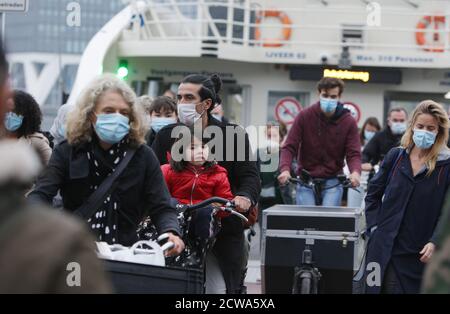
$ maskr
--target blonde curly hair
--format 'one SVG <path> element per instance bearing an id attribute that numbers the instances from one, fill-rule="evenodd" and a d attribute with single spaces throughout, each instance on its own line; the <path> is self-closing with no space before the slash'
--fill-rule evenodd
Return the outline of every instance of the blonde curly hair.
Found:
<path id="1" fill-rule="evenodd" d="M 73 111 L 69 114 L 67 122 L 67 139 L 69 144 L 74 146 L 90 142 L 94 131 L 92 123 L 89 116 L 94 113 L 96 105 L 100 97 L 107 91 L 113 91 L 119 93 L 130 107 L 131 111 L 129 116 L 130 122 L 129 142 L 131 147 L 138 147 L 145 143 L 145 129 L 141 110 L 136 105 L 136 96 L 133 90 L 124 82 L 112 74 L 104 74 L 95 79 L 84 89 L 79 98 Z"/>

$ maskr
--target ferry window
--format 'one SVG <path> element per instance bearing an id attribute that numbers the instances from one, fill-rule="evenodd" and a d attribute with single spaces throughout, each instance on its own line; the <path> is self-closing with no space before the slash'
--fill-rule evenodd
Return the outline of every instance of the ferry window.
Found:
<path id="1" fill-rule="evenodd" d="M 433 100 L 443 105 L 444 109 L 447 110 L 450 108 L 450 99 L 445 99 L 444 94 L 430 93 L 416 93 L 394 92 L 387 92 L 385 95 L 385 102 L 384 119 L 386 122 L 388 112 L 395 107 L 400 107 L 405 108 L 409 115 L 411 114 L 418 104 L 424 100 L 429 99 Z"/>

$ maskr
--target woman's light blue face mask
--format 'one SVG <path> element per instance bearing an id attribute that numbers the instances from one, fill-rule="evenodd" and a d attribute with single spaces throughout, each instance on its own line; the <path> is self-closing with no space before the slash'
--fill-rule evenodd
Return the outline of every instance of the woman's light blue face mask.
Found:
<path id="1" fill-rule="evenodd" d="M 436 141 L 437 133 L 432 132 L 424 130 L 414 129 L 413 140 L 416 146 L 421 149 L 428 149 L 432 147 Z"/>
<path id="2" fill-rule="evenodd" d="M 118 143 L 128 135 L 130 130 L 129 118 L 123 115 L 118 113 L 112 114 L 97 114 L 97 120 L 94 126 L 96 132 L 98 136 L 103 142 L 114 145 Z"/>
<path id="3" fill-rule="evenodd" d="M 8 130 L 10 132 L 14 132 L 16 131 L 22 126 L 24 117 L 13 112 L 8 112 L 5 117 L 4 123 L 6 130 Z"/>
<path id="4" fill-rule="evenodd" d="M 365 140 L 368 142 L 375 136 L 376 132 L 372 131 L 365 130 L 364 133 Z"/>

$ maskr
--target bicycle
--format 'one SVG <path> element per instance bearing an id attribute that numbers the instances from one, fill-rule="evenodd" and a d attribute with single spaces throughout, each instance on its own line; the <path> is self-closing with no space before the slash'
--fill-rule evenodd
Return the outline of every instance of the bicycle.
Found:
<path id="1" fill-rule="evenodd" d="M 318 292 L 319 282 L 322 276 L 318 268 L 314 266 L 312 246 L 315 244 L 312 242 L 308 244 L 308 240 L 302 253 L 302 257 L 301 266 L 295 268 L 294 273 L 292 293 L 295 294 L 317 294 Z M 324 187 L 326 180 L 313 178 L 308 171 L 302 169 L 300 177 L 289 179 L 290 183 L 297 184 L 309 188 L 313 191 L 316 206 L 321 206 L 323 201 L 322 192 L 326 190 L 341 186 L 353 189 L 359 193 L 361 192 L 353 187 L 350 180 L 344 175 L 337 175 L 338 183 L 328 187 Z M 313 230 L 305 230 L 308 231 L 315 231 Z"/>
<path id="2" fill-rule="evenodd" d="M 318 268 L 314 267 L 312 256 L 312 252 L 309 245 L 306 245 L 302 255 L 302 265 L 295 268 L 294 276 L 294 280 L 292 294 L 318 294 L 318 284 L 322 276 Z"/>
<path id="3" fill-rule="evenodd" d="M 210 250 L 214 245 L 217 235 L 221 228 L 221 219 L 233 215 L 239 218 L 245 222 L 249 220 L 243 215 L 235 210 L 236 206 L 232 201 L 217 197 L 213 197 L 194 205 L 189 205 L 177 204 L 176 207 L 178 214 L 178 219 L 180 226 L 182 235 L 181 236 L 185 244 L 185 250 L 179 256 L 166 258 L 166 264 L 170 266 L 187 267 L 204 269 L 205 265 L 206 257 Z M 200 237 L 196 235 L 193 227 L 198 209 L 209 209 L 213 218 L 209 226 L 210 234 L 206 237 Z M 163 245 L 166 238 L 159 235 L 148 217 L 141 225 L 138 231 L 139 237 L 143 239 L 150 239 L 155 240 Z"/>

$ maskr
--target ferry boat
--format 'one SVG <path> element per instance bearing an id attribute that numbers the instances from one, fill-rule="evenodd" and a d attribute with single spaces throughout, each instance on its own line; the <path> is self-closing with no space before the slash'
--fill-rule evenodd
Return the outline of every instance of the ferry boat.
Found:
<path id="1" fill-rule="evenodd" d="M 133 0 L 94 36 L 82 56 L 73 90 L 67 103 L 73 104 L 83 88 L 96 75 L 107 72 L 115 73 L 130 84 L 139 95 L 158 96 L 168 89 L 175 91 L 181 79 L 189 73 L 219 73 L 225 83 L 223 93 L 224 109 L 229 119 L 244 126 L 261 125 L 277 120 L 290 125 L 299 111 L 317 100 L 316 82 L 325 75 L 345 79 L 346 87 L 342 100 L 360 124 L 371 115 L 383 121 L 390 107 L 403 106 L 410 112 L 421 100 L 432 99 L 450 106 L 450 0 L 221 0 L 155 0 L 137 1 Z"/>

